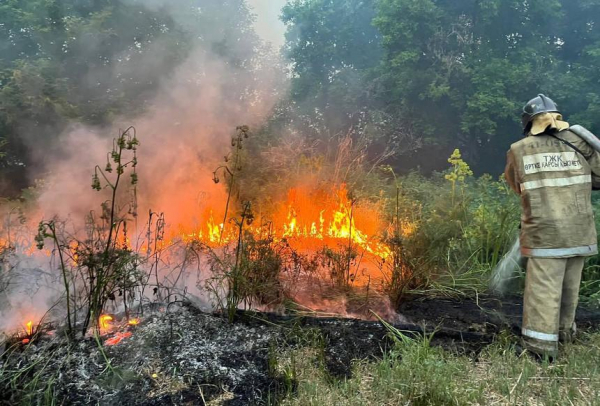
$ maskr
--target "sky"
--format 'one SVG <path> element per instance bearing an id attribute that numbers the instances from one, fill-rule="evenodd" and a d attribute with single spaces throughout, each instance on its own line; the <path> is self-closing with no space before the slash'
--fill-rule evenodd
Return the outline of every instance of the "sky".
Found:
<path id="1" fill-rule="evenodd" d="M 266 41 L 270 42 L 276 47 L 280 47 L 284 42 L 285 25 L 278 19 L 281 12 L 281 8 L 285 5 L 286 0 L 248 0 L 249 5 L 253 8 L 255 14 L 257 15 L 256 28 L 257 33 Z"/>

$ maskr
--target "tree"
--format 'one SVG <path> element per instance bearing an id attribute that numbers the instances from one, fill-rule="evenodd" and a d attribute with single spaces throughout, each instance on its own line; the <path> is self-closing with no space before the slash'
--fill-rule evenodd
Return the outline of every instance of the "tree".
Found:
<path id="1" fill-rule="evenodd" d="M 244 0 L 183 0 L 179 2 L 131 0 L 8 0 L 0 3 L 0 137 L 8 142 L 5 158 L 0 169 L 0 195 L 15 194 L 29 183 L 25 173 L 34 166 L 43 165 L 45 156 L 33 155 L 32 150 L 45 151 L 60 149 L 57 138 L 70 124 L 81 123 L 91 126 L 107 126 L 118 116 L 134 117 L 146 111 L 158 89 L 162 79 L 168 77 L 194 50 L 201 49 L 213 53 L 235 69 L 239 76 L 232 78 L 224 92 L 240 92 L 240 82 L 249 83 L 247 77 L 254 74 L 253 64 L 257 54 L 258 40 L 252 29 L 253 18 Z"/>
<path id="2" fill-rule="evenodd" d="M 364 78 L 369 69 L 377 65 L 381 56 L 380 39 L 377 31 L 371 24 L 375 12 L 372 1 L 330 0 L 297 0 L 290 2 L 284 7 L 282 17 L 288 28 L 286 36 L 286 54 L 293 64 L 293 75 L 291 93 L 291 100 L 295 107 L 294 114 L 300 118 L 304 125 L 302 130 L 316 138 L 347 131 L 352 124 L 356 124 L 361 119 L 368 102 L 369 87 L 365 85 Z"/>
<path id="3" fill-rule="evenodd" d="M 529 0 L 387 0 L 352 2 L 341 0 L 290 1 L 284 13 L 284 20 L 288 25 L 287 47 L 294 69 L 292 100 L 313 132 L 315 127 L 337 131 L 352 126 L 351 111 L 361 111 L 361 121 L 385 123 L 378 136 L 392 140 L 400 134 L 411 133 L 412 147 L 404 147 L 407 139 L 392 144 L 397 152 L 394 164 L 399 169 L 411 169 L 418 165 L 427 170 L 444 168 L 446 155 L 459 146 L 476 171 L 499 173 L 504 165 L 504 153 L 510 144 L 520 138 L 519 116 L 522 105 L 541 91 L 553 97 L 572 120 L 600 131 L 599 67 L 600 43 L 597 22 L 600 18 L 600 3 L 596 0 Z M 352 81 L 342 81 L 348 66 L 355 75 Z M 340 52 L 337 44 L 346 44 L 340 48 L 352 51 Z M 411 155 L 415 148 L 421 148 L 420 153 Z"/>
<path id="4" fill-rule="evenodd" d="M 518 121 L 521 104 L 547 87 L 552 73 L 558 66 L 555 56 L 557 50 L 555 30 L 552 23 L 563 18 L 559 1 L 501 1 L 491 0 L 448 2 L 450 1 L 381 0 L 379 4 L 379 13 L 374 22 L 383 34 L 386 53 L 381 69 L 388 91 L 381 94 L 385 104 L 400 111 L 405 118 L 412 121 L 427 138 L 427 145 L 451 148 L 457 145 L 466 152 L 471 161 L 476 161 L 478 169 L 498 172 L 502 159 L 493 159 L 491 155 L 502 156 L 509 143 L 516 140 L 519 133 Z M 500 165 L 488 165 L 489 158 Z"/>

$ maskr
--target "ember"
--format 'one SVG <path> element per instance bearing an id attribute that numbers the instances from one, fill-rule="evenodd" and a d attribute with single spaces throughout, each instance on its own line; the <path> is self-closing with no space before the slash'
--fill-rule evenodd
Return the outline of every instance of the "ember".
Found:
<path id="1" fill-rule="evenodd" d="M 120 343 L 123 339 L 128 338 L 132 336 L 132 332 L 117 332 L 114 336 L 108 339 L 104 342 L 105 345 L 112 346 Z"/>

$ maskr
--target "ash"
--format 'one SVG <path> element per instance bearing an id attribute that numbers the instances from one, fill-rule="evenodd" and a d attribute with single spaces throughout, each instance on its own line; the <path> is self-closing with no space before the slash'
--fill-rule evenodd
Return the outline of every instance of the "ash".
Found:
<path id="1" fill-rule="evenodd" d="M 61 400 L 65 404 L 138 405 L 193 404 L 214 401 L 220 404 L 237 405 L 257 403 L 269 393 L 278 391 L 278 380 L 269 375 L 268 361 L 269 349 L 280 335 L 280 330 L 273 326 L 236 323 L 232 324 L 217 316 L 203 313 L 188 305 L 168 306 L 167 312 L 147 315 L 138 326 L 122 327 L 134 334 L 116 345 L 102 347 L 110 363 L 109 367 L 94 337 L 83 339 L 69 345 L 64 338 L 45 336 L 24 348 L 22 353 L 3 358 L 2 372 L 27 365 L 35 365 L 30 372 L 41 382 L 52 382 L 51 386 L 40 385 L 39 393 L 30 393 L 35 404 L 50 392 L 53 398 Z M 12 404 L 15 391 L 6 385 L 1 394 L 3 404 Z"/>

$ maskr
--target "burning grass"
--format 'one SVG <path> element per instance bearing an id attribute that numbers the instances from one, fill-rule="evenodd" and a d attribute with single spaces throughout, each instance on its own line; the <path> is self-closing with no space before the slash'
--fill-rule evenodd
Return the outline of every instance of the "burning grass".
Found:
<path id="1" fill-rule="evenodd" d="M 137 222 L 137 150 L 139 143 L 134 127 L 121 132 L 114 142 L 105 167 L 96 166 L 92 180 L 92 188 L 110 197 L 102 203 L 100 216 L 92 211 L 86 219 L 85 231 L 71 230 L 69 222 L 55 218 L 39 222 L 36 244 L 50 257 L 52 270 L 59 278 L 64 295 L 57 299 L 57 313 L 64 309 L 69 336 L 86 333 L 89 326 L 105 330 L 110 326 L 110 315 L 99 316 L 108 307 L 130 306 L 150 301 L 186 296 L 190 287 L 185 281 L 193 268 L 202 282 L 198 283 L 199 289 L 208 289 L 213 298 L 213 307 L 222 309 L 231 315 L 240 307 L 277 308 L 286 300 L 303 301 L 302 289 L 309 290 L 312 283 L 325 280 L 341 290 L 365 289 L 369 292 L 382 291 L 386 260 L 397 254 L 385 239 L 394 222 L 386 218 L 384 199 L 356 199 L 343 183 L 314 187 L 300 186 L 289 189 L 286 199 L 272 204 L 270 210 L 257 210 L 250 201 L 239 201 L 239 179 L 245 162 L 241 150 L 249 135 L 247 126 L 239 126 L 232 142 L 232 152 L 214 174 L 215 182 L 220 182 L 217 174 L 223 178 L 229 195 L 222 212 L 218 204 L 203 204 L 205 218 L 198 227 L 188 224 L 168 227 L 164 214 L 150 211 L 145 236 L 133 227 Z M 413 226 L 396 218 L 395 234 L 405 236 L 412 234 Z M 20 254 L 27 252 L 29 247 L 21 246 Z M 126 179 L 129 185 L 125 190 L 120 190 Z M 129 201 L 122 201 L 129 194 L 134 197 Z M 223 217 L 221 224 L 214 219 Z"/>
<path id="2" fill-rule="evenodd" d="M 447 382 L 449 374 L 466 381 L 471 373 L 471 351 L 479 352 L 505 325 L 504 321 L 464 322 L 472 314 L 478 314 L 482 302 L 454 315 L 451 303 L 441 302 L 427 315 L 443 327 L 433 340 L 454 352 L 431 348 L 429 339 L 400 339 L 380 363 L 351 368 L 352 360 L 381 355 L 390 342 L 382 325 L 326 318 L 347 316 L 373 320 L 373 313 L 393 323 L 407 323 L 411 307 L 405 297 L 416 292 L 449 297 L 479 295 L 484 289 L 490 272 L 510 243 L 515 226 L 516 201 L 503 182 L 484 177 L 475 180 L 457 152 L 451 157 L 448 173 L 428 179 L 415 175 L 397 177 L 387 168 L 378 168 L 395 180 L 370 196 L 338 176 L 343 161 L 336 159 L 335 180 L 286 184 L 287 193 L 245 200 L 242 196 L 253 194 L 242 190 L 247 157 L 241 151 L 249 136 L 247 127 L 241 126 L 232 141 L 233 149 L 213 177 L 226 186 L 227 202 L 203 202 L 201 221 L 170 225 L 164 214 L 151 211 L 141 233 L 137 226 L 136 173 L 138 142 L 133 129 L 126 130 L 116 139 L 105 170 L 96 166 L 93 189 L 110 192 L 99 216 L 89 214 L 83 235 L 70 229 L 67 222 L 56 218 L 39 223 L 37 244 L 48 246 L 37 255 L 52 264 L 49 273 L 62 284 L 47 317 L 26 315 L 2 359 L 2 382 L 8 400 L 28 401 L 59 398 L 68 403 L 160 404 L 166 402 L 228 401 L 241 404 L 278 401 L 297 392 L 310 403 L 333 400 L 341 402 L 402 400 L 408 402 L 456 403 L 481 401 L 486 386 L 464 388 Z M 299 328 L 277 324 L 240 322 L 240 309 L 259 309 L 297 316 L 319 316 L 318 333 L 313 334 L 315 325 Z M 345 386 L 352 391 L 363 388 L 362 378 L 396 388 L 382 396 L 373 392 L 348 400 L 342 386 L 329 386 L 316 397 L 310 385 L 330 385 L 331 379 L 354 374 L 360 377 Z M 14 245 L 14 235 L 1 246 L 3 270 L 0 287 L 11 285 L 4 279 L 17 269 L 14 257 L 29 253 L 30 244 Z M 294 361 L 312 353 L 328 372 L 302 384 L 303 371 L 315 367 Z M 199 312 L 188 303 L 193 300 L 229 319 Z M 453 315 L 452 324 L 436 318 L 436 311 Z M 118 190 L 119 181 L 129 179 L 130 190 Z M 404 326 L 415 333 L 424 331 L 412 324 Z M 410 384 L 395 382 L 394 373 Z M 39 320 L 59 321 L 52 326 Z"/>
<path id="3" fill-rule="evenodd" d="M 304 187 L 290 189 L 286 201 L 277 204 L 274 214 L 259 217 L 256 222 L 252 222 L 245 230 L 259 239 L 269 236 L 276 242 L 285 240 L 298 250 L 317 250 L 324 246 L 334 246 L 341 242 L 345 242 L 359 246 L 365 252 L 384 258 L 389 257 L 389 249 L 382 241 L 383 232 L 387 226 L 381 207 L 368 202 L 357 203 L 349 197 L 346 185 L 343 184 L 330 190 Z M 216 224 L 215 217 L 216 208 L 211 208 L 207 210 L 208 216 L 199 230 L 192 232 L 180 231 L 184 241 L 200 241 L 212 247 L 224 246 L 236 241 L 238 234 L 234 224 Z M 410 226 L 406 226 L 405 233 L 410 233 Z"/>
<path id="4" fill-rule="evenodd" d="M 66 310 L 66 322 L 72 335 L 75 328 L 86 334 L 89 323 L 107 329 L 100 314 L 123 310 L 152 302 L 175 301 L 186 296 L 227 314 L 232 322 L 238 308 L 280 311 L 301 311 L 369 318 L 372 309 L 392 320 L 398 320 L 396 309 L 409 292 L 450 295 L 482 293 L 491 270 L 510 242 L 514 226 L 512 218 L 516 201 L 502 181 L 493 181 L 490 177 L 473 180 L 467 166 L 456 153 L 449 162 L 453 165 L 446 175 L 427 179 L 414 175 L 399 178 L 388 168 L 382 168 L 385 174 L 394 178 L 393 188 L 381 189 L 375 197 L 343 182 L 302 182 L 296 177 L 285 193 L 244 201 L 239 196 L 251 194 L 243 191 L 249 158 L 240 148 L 249 142 L 249 129 L 241 125 L 232 141 L 232 151 L 213 176 L 230 193 L 227 202 L 203 201 L 198 213 L 204 213 L 199 223 L 169 224 L 164 214 L 150 211 L 146 226 L 136 228 L 137 201 L 121 202 L 131 191 L 135 195 L 138 140 L 133 129 L 126 130 L 116 139 L 106 169 L 97 168 L 93 178 L 94 188 L 109 191 L 110 199 L 103 203 L 101 216 L 90 214 L 84 236 L 70 230 L 68 223 L 55 219 L 40 223 L 38 243 L 47 245 L 54 273 L 61 279 L 65 293 L 58 301 L 54 315 Z M 118 179 L 126 179 L 129 174 L 130 190 L 117 191 Z M 336 160 L 334 173 L 338 174 L 345 164 L 342 158 Z M 365 170 L 357 159 L 352 160 L 357 174 Z"/>

